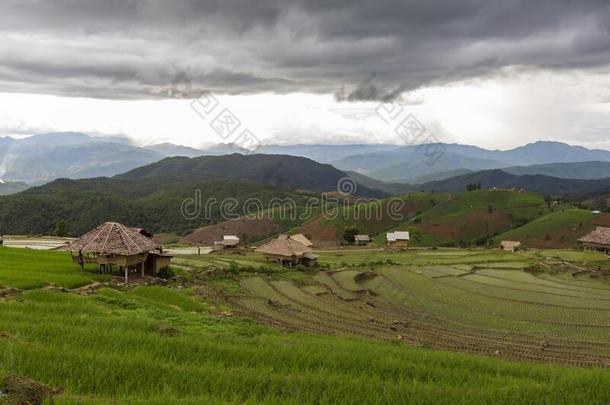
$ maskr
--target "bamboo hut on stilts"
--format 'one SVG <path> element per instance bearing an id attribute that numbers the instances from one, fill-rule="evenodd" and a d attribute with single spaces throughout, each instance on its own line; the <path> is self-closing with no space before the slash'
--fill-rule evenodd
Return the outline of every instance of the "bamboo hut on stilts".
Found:
<path id="1" fill-rule="evenodd" d="M 141 273 L 143 278 L 146 274 L 155 275 L 161 268 L 169 266 L 171 257 L 162 253 L 162 249 L 152 240 L 152 235 L 140 228 L 131 228 L 116 222 L 106 222 L 79 238 L 62 246 L 60 250 L 70 251 L 74 262 L 80 265 L 82 271 L 86 263 L 97 263 L 101 272 L 109 272 L 120 271 L 127 284 L 130 273 Z"/>

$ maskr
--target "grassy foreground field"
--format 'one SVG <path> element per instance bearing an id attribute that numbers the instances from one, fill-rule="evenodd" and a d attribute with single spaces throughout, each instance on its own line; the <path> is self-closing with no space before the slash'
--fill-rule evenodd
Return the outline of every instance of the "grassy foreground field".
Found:
<path id="1" fill-rule="evenodd" d="M 7 387 L 1 385 L 6 376 L 23 376 L 56 389 L 55 403 L 463 403 L 607 403 L 610 396 L 610 371 L 605 368 L 579 368 L 509 361 L 495 357 L 437 351 L 395 339 L 372 339 L 353 332 L 321 334 L 273 328 L 238 314 L 231 300 L 258 302 L 251 290 L 258 287 L 275 296 L 262 301 L 269 313 L 281 313 L 299 304 L 301 317 L 311 313 L 315 298 L 321 302 L 315 313 L 319 320 L 326 320 L 336 297 L 319 289 L 330 284 L 346 296 L 332 308 L 337 325 L 356 320 L 359 312 L 350 308 L 364 283 L 375 283 L 381 278 L 408 276 L 420 284 L 402 290 L 419 301 L 432 291 L 418 292 L 421 283 L 448 280 L 447 274 L 460 274 L 476 266 L 528 276 L 518 268 L 522 263 L 538 260 L 534 255 L 519 257 L 502 253 L 454 250 L 410 252 L 392 255 L 374 254 L 324 255 L 321 261 L 333 271 L 316 273 L 297 271 L 281 273 L 271 266 L 265 267 L 265 273 L 222 271 L 233 267 L 234 257 L 242 267 L 262 268 L 266 264 L 254 256 L 224 255 L 177 259 L 178 264 L 201 270 L 219 267 L 220 272 L 206 280 L 165 286 L 149 285 L 123 290 L 106 287 L 88 295 L 39 288 L 28 282 L 28 290 L 0 301 L 0 386 L 4 395 Z M 80 276 L 78 269 L 63 253 L 0 249 L 2 286 L 16 286 L 20 279 L 15 273 L 28 262 L 28 274 L 38 275 L 39 280 L 59 274 Z M 606 325 L 603 315 L 610 288 L 605 282 L 584 277 L 572 284 L 558 275 L 544 274 L 535 288 L 567 289 L 566 295 L 585 294 L 599 307 L 601 325 Z M 420 302 L 431 312 L 445 291 L 440 291 L 428 302 Z M 233 291 L 228 300 L 216 299 L 216 291 Z M 373 268 L 379 277 L 354 277 Z M 385 317 L 379 316 L 379 329 L 394 334 L 392 329 L 382 328 Z M 399 272 L 406 264 L 426 273 L 411 271 Z M 81 283 L 71 279 L 66 285 L 75 286 Z M 492 320 L 481 318 L 487 329 Z M 365 311 L 384 309 L 378 305 Z M 368 319 L 353 324 L 368 324 Z M 604 259 L 587 257 L 591 261 Z"/>

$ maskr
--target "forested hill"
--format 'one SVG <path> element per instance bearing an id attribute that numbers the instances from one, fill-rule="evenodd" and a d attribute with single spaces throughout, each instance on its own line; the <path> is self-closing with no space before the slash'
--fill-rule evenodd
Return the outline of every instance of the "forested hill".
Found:
<path id="1" fill-rule="evenodd" d="M 58 221 L 65 220 L 69 235 L 80 235 L 106 221 L 117 221 L 130 226 L 144 227 L 154 233 L 165 232 L 185 233 L 202 225 L 215 223 L 223 220 L 219 205 L 224 199 L 232 198 L 240 203 L 236 211 L 240 214 L 246 200 L 256 198 L 265 204 L 274 198 L 291 198 L 300 203 L 310 196 L 305 194 L 295 193 L 275 187 L 223 179 L 209 180 L 179 180 L 154 177 L 135 180 L 102 178 L 81 180 L 60 179 L 46 185 L 32 188 L 17 194 L 0 197 L 0 234 L 53 234 Z M 189 215 L 184 216 L 180 208 L 186 199 L 188 205 Z M 206 214 L 205 203 L 216 201 L 208 207 L 210 215 Z"/>
<path id="2" fill-rule="evenodd" d="M 186 180 L 195 179 L 199 180 L 223 178 L 241 181 L 247 181 L 289 189 L 294 189 L 323 192 L 336 191 L 340 180 L 349 175 L 328 164 L 322 164 L 307 158 L 284 155 L 263 155 L 259 154 L 251 155 L 232 154 L 220 156 L 203 156 L 194 158 L 180 157 L 173 157 L 164 159 L 158 162 L 137 168 L 114 177 L 120 179 L 139 179 L 159 177 Z M 358 195 L 370 197 L 381 197 L 388 194 L 384 192 L 357 183 L 353 192 Z"/>

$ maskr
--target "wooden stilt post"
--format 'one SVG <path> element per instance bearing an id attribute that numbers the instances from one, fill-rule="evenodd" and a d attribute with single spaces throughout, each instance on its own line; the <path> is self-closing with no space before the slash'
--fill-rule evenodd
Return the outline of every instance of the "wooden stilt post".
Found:
<path id="1" fill-rule="evenodd" d="M 145 269 L 144 262 L 142 262 L 140 263 L 141 271 L 141 275 L 143 279 L 145 275 Z"/>
<path id="2" fill-rule="evenodd" d="M 127 285 L 128 281 L 128 268 L 126 265 L 124 268 L 124 274 L 125 282 Z"/>
<path id="3" fill-rule="evenodd" d="M 84 270 L 84 265 L 83 260 L 82 251 L 79 250 L 79 263 L 81 268 L 81 272 L 85 271 Z"/>

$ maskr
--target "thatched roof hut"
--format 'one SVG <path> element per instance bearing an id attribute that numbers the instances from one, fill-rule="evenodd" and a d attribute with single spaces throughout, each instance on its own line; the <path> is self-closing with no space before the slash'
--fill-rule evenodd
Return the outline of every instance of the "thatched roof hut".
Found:
<path id="1" fill-rule="evenodd" d="M 143 235 L 140 228 L 131 228 L 116 222 L 106 222 L 77 239 L 64 245 L 59 249 L 75 252 L 81 252 L 82 254 L 113 255 L 132 256 L 153 251 L 159 246 L 149 237 Z"/>
<path id="2" fill-rule="evenodd" d="M 606 227 L 597 227 L 594 231 L 582 237 L 578 241 L 583 244 L 584 248 L 587 249 L 600 251 L 606 253 L 610 253 L 610 228 Z"/>
<path id="3" fill-rule="evenodd" d="M 313 246 L 313 243 L 305 236 L 301 233 L 296 234 L 292 235 L 289 238 L 307 247 L 309 247 Z"/>
<path id="4" fill-rule="evenodd" d="M 292 265 L 301 262 L 308 264 L 313 264 L 317 258 L 317 256 L 313 254 L 313 249 L 298 242 L 287 235 L 280 235 L 275 239 L 270 241 L 257 248 L 255 251 L 261 253 L 269 260 L 275 260 L 282 264 Z"/>
<path id="5" fill-rule="evenodd" d="M 112 270 L 113 265 L 124 271 L 126 281 L 129 272 L 140 270 L 143 276 L 148 268 L 154 275 L 160 266 L 167 267 L 170 257 L 161 254 L 161 248 L 151 239 L 152 235 L 140 228 L 131 228 L 117 222 L 106 222 L 77 239 L 62 246 L 59 250 L 71 251 L 74 262 L 82 266 L 86 263 L 98 263 L 102 271 L 108 269 Z"/>

